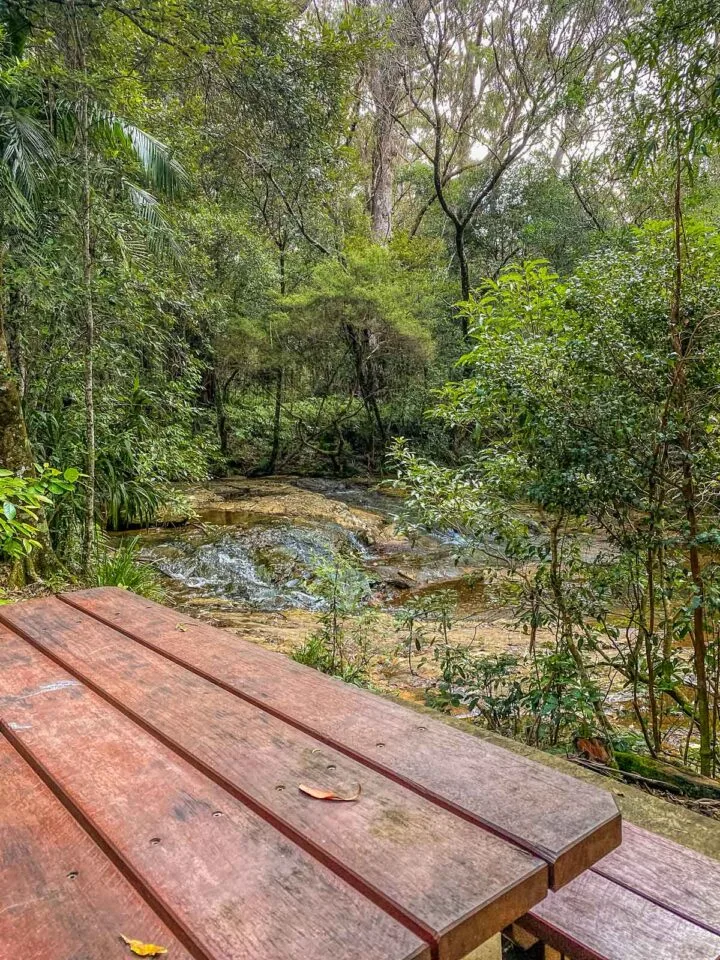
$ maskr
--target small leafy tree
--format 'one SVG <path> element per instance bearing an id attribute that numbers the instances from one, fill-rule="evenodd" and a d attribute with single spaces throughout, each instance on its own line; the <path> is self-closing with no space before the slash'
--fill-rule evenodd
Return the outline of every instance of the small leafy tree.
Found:
<path id="1" fill-rule="evenodd" d="M 317 561 L 308 588 L 322 602 L 318 616 L 319 629 L 311 634 L 293 657 L 298 661 L 313 666 L 324 672 L 339 676 L 349 682 L 364 682 L 367 678 L 370 661 L 369 640 L 369 628 L 377 613 L 366 605 L 370 596 L 370 585 L 366 575 L 351 562 L 339 555 L 328 561 Z"/>
<path id="2" fill-rule="evenodd" d="M 343 371 L 363 405 L 367 426 L 370 466 L 378 466 L 392 430 L 388 415 L 392 415 L 391 401 L 402 386 L 407 390 L 432 355 L 433 318 L 442 300 L 445 284 L 437 269 L 436 250 L 432 244 L 396 237 L 388 247 L 358 238 L 348 239 L 341 259 L 327 259 L 316 267 L 309 283 L 285 299 L 285 307 L 297 330 L 307 325 L 308 333 L 321 344 L 329 338 L 340 338 L 346 347 Z M 337 382 L 339 370 L 335 369 L 333 379 Z"/>
<path id="3" fill-rule="evenodd" d="M 425 646 L 433 647 L 436 641 L 440 638 L 445 648 L 449 643 L 449 636 L 453 622 L 453 617 L 457 604 L 457 593 L 453 590 L 439 590 L 426 594 L 421 594 L 409 598 L 398 610 L 395 615 L 398 633 L 403 633 L 402 646 L 406 655 L 409 669 L 411 674 L 415 672 L 413 664 L 413 653 L 421 654 Z M 426 661 L 423 657 L 417 666 L 422 667 Z"/>

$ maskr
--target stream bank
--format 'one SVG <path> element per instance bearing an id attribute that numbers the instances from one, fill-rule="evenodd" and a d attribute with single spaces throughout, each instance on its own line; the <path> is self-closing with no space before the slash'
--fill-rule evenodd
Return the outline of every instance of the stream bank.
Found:
<path id="1" fill-rule="evenodd" d="M 426 689 L 435 682 L 438 670 L 430 650 L 420 651 L 410 664 L 398 631 L 397 608 L 418 597 L 451 590 L 457 603 L 452 624 L 452 643 L 466 645 L 478 652 L 524 654 L 528 639 L 496 610 L 486 609 L 480 568 L 487 560 L 457 559 L 462 544 L 453 535 L 423 535 L 412 543 L 398 528 L 397 519 L 402 503 L 397 496 L 369 482 L 294 477 L 258 478 L 233 477 L 185 488 L 193 517 L 182 526 L 152 529 L 141 532 L 142 558 L 158 571 L 169 602 L 192 615 L 233 631 L 236 635 L 290 655 L 299 649 L 317 627 L 321 603 L 308 587 L 317 564 L 332 564 L 337 557 L 362 570 L 372 588 L 366 604 L 374 615 L 368 620 L 371 685 L 424 703 Z M 425 656 L 425 664 L 418 670 L 416 664 Z"/>

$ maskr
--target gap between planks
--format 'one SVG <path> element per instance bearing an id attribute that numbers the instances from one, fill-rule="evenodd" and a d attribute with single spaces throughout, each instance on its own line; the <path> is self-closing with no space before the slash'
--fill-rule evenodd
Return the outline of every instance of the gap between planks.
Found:
<path id="1" fill-rule="evenodd" d="M 673 904 L 654 896 L 647 890 L 638 888 L 612 874 L 605 871 L 599 866 L 594 866 L 589 868 L 592 873 L 642 898 L 660 908 L 711 933 L 720 936 L 720 928 L 714 926 L 689 914 Z"/>
<path id="2" fill-rule="evenodd" d="M 196 960 L 214 960 L 175 916 L 171 909 L 164 903 L 133 869 L 112 843 L 96 826 L 92 821 L 75 803 L 44 766 L 15 735 L 12 730 L 0 718 L 0 733 L 67 811 L 107 858 L 113 864 L 176 938 Z"/>

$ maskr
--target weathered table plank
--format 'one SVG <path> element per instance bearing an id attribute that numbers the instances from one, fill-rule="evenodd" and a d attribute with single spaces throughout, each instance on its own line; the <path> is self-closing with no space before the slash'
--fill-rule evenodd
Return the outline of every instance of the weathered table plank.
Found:
<path id="1" fill-rule="evenodd" d="M 520 921 L 522 926 L 556 949 L 578 960 L 709 960 L 717 960 L 720 955 L 720 937 L 664 909 L 592 871 L 588 871 L 557 892 L 548 894 L 545 900 Z"/>
<path id="2" fill-rule="evenodd" d="M 0 957 L 22 960 L 99 960 L 126 960 L 130 953 L 120 934 L 167 947 L 171 960 L 192 960 L 187 951 L 12 746 L 7 739 L 0 735 Z"/>
<path id="3" fill-rule="evenodd" d="M 458 960 L 540 901 L 548 890 L 546 864 L 327 746 L 110 628 L 53 598 L 43 598 L 3 610 L 4 621 L 74 674 L 190 758 L 225 787 L 259 807 L 273 819 L 297 832 L 320 858 L 329 858 L 381 897 L 384 904 L 420 925 L 439 944 L 439 957 Z M 361 783 L 361 801 L 344 804 L 317 803 L 297 790 L 299 782 L 348 793 Z"/>
<path id="4" fill-rule="evenodd" d="M 0 724 L 7 739 L 38 769 L 102 847 L 114 856 L 145 898 L 185 940 L 197 960 L 288 960 L 306 956 L 318 960 L 392 960 L 429 959 L 430 950 L 420 939 L 270 825 L 22 639 L 2 628 L 0 632 Z"/>
<path id="5" fill-rule="evenodd" d="M 543 859 L 550 865 L 550 885 L 558 889 L 620 843 L 620 816 L 611 795 L 437 721 L 422 719 L 407 709 L 291 661 L 272 652 L 121 590 L 103 588 L 62 595 L 62 599 L 247 700 L 475 823 L 481 824 Z"/>
<path id="6" fill-rule="evenodd" d="M 597 873 L 720 935 L 720 863 L 658 835 L 626 823 L 623 826 L 623 840 L 621 846 L 599 862 L 594 868 Z"/>

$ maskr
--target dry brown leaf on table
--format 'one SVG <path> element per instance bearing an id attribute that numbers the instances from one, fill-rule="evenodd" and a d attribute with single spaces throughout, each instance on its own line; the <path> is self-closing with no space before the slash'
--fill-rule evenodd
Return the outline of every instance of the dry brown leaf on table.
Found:
<path id="1" fill-rule="evenodd" d="M 348 796 L 339 795 L 333 791 L 320 789 L 308 786 L 300 783 L 297 788 L 302 792 L 315 799 L 337 801 L 344 801 L 348 802 L 358 800 L 361 794 L 361 786 L 359 783 L 355 794 Z"/>
<path id="2" fill-rule="evenodd" d="M 167 948 L 158 945 L 145 943 L 139 940 L 129 938 L 121 934 L 121 938 L 134 954 L 139 956 L 150 957 L 156 956 L 161 954 L 165 954 L 168 952 Z"/>

